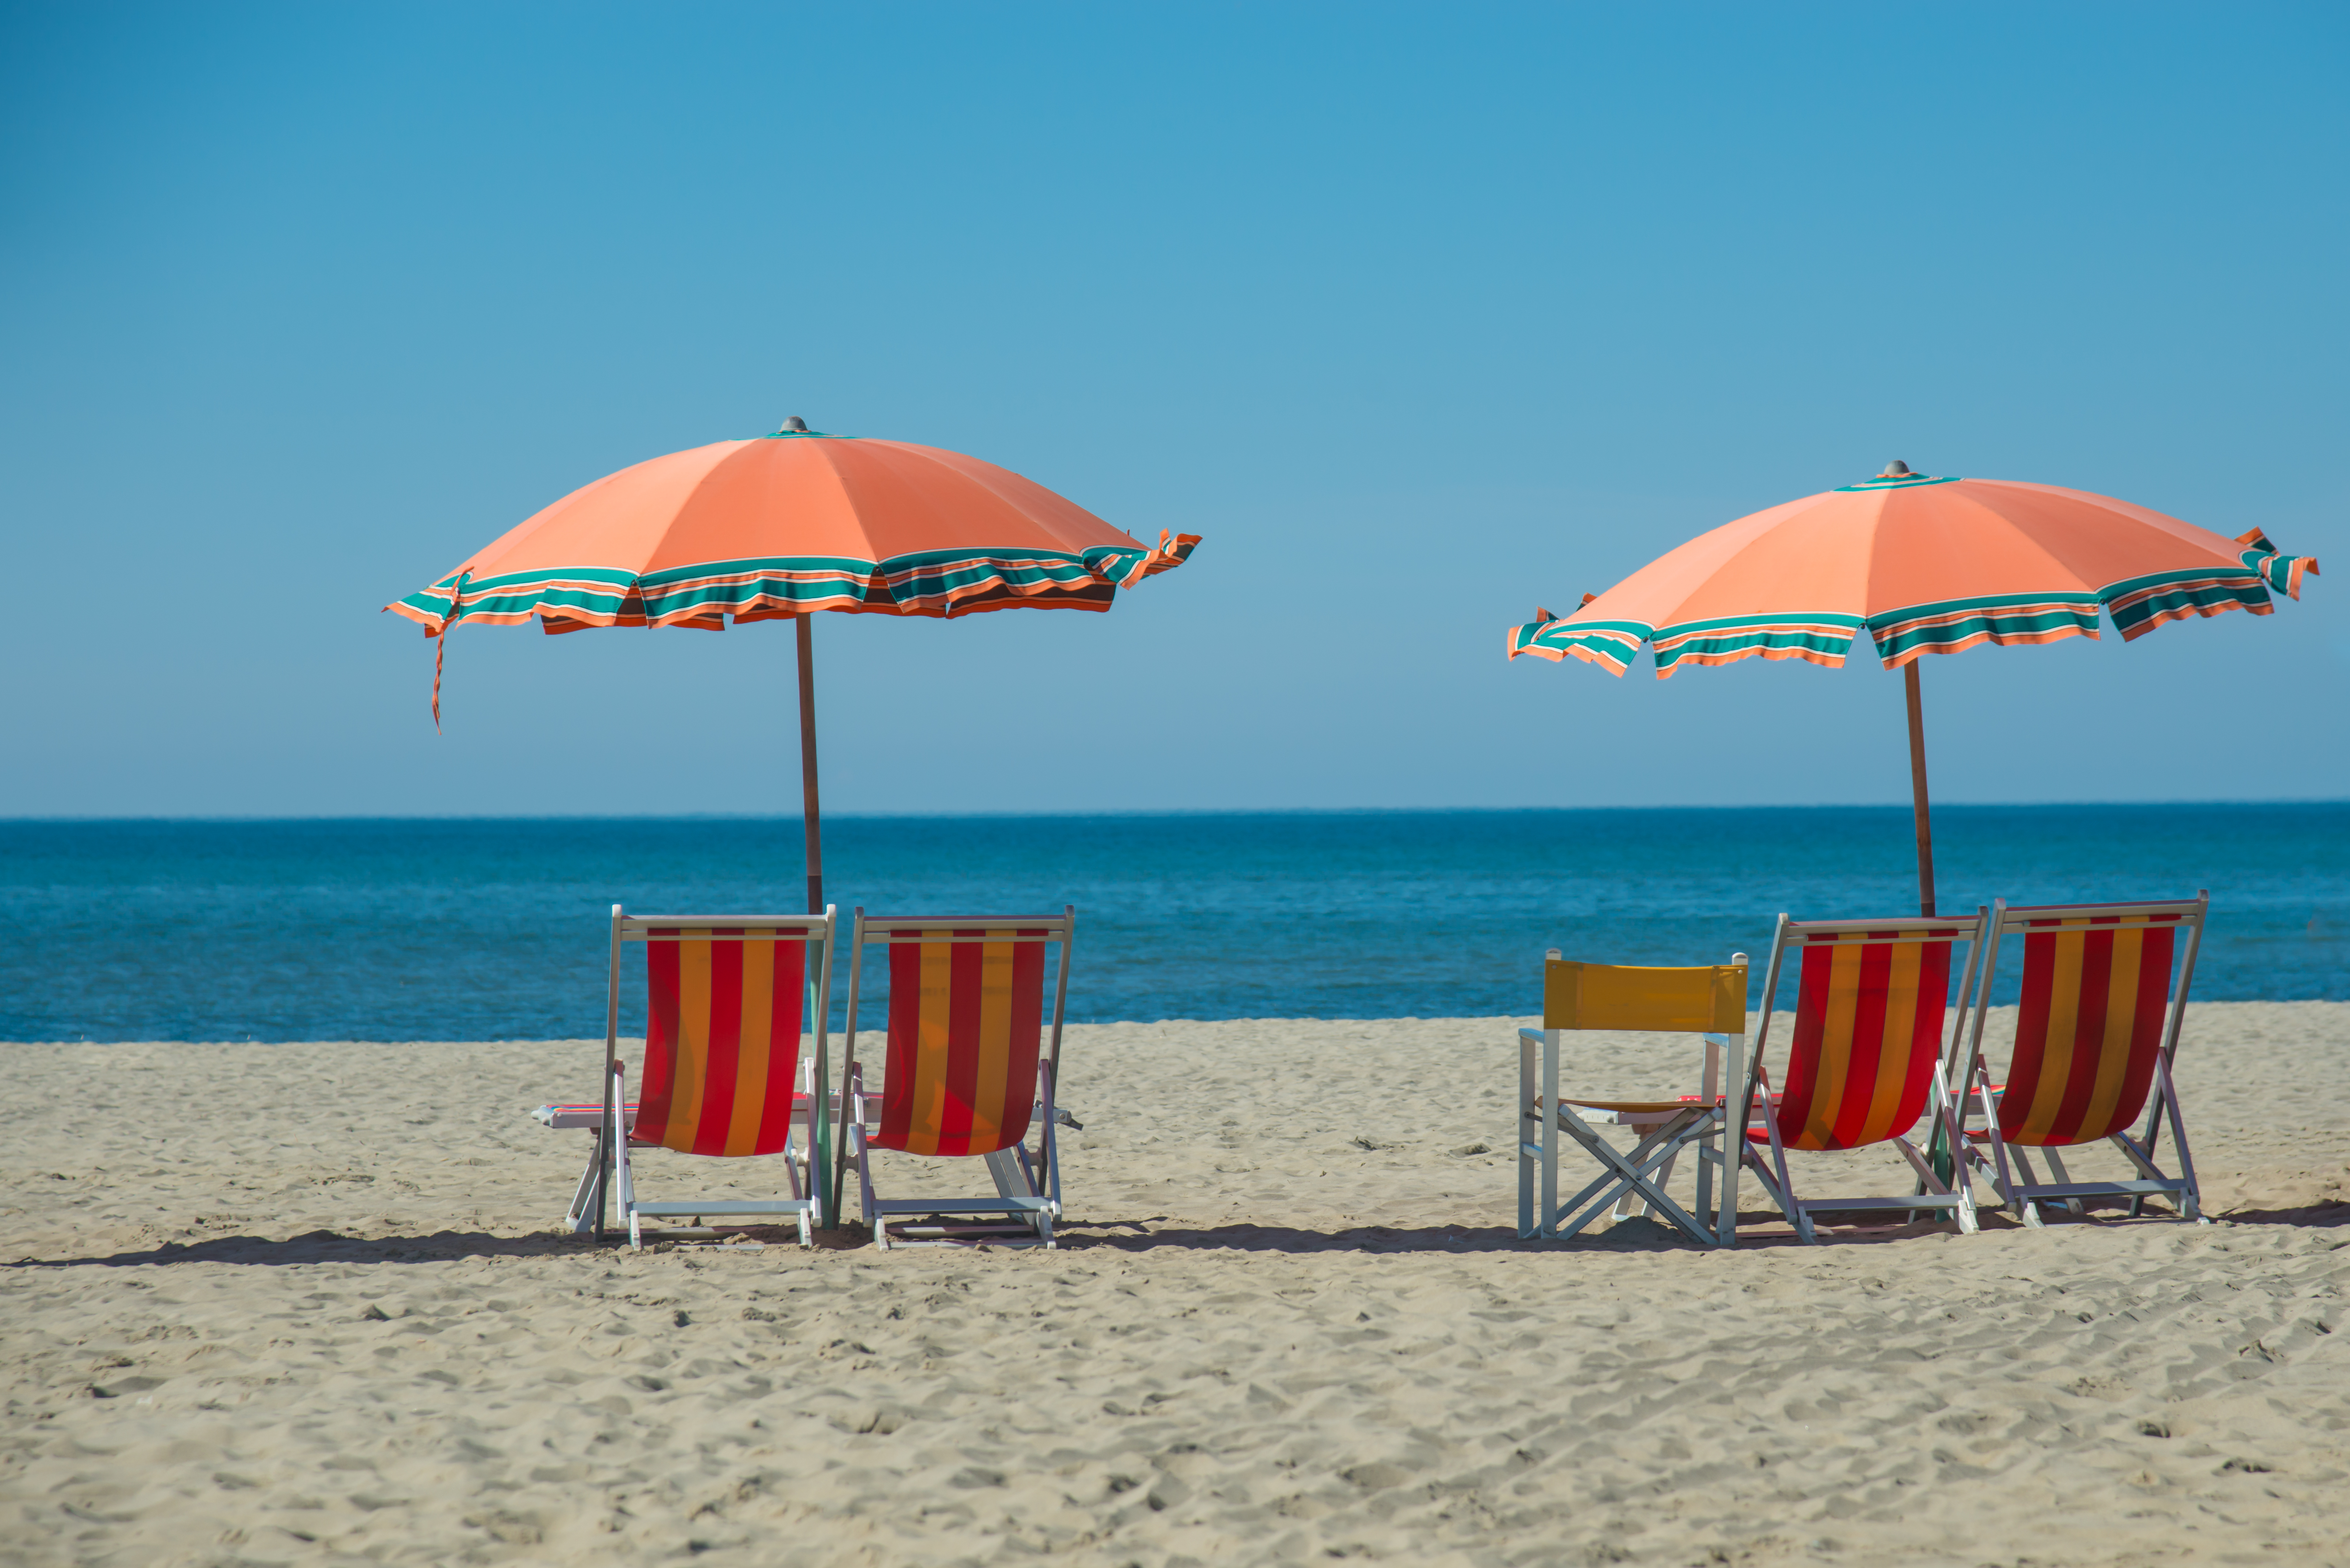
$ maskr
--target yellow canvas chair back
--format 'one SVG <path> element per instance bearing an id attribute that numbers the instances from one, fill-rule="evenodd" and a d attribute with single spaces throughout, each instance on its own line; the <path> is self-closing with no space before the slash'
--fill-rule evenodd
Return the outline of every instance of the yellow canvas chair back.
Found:
<path id="1" fill-rule="evenodd" d="M 1544 1029 L 1637 1031 L 1738 1034 L 1745 1030 L 1747 971 L 1744 965 L 1669 967 L 1617 966 L 1552 958 L 1544 966 Z"/>

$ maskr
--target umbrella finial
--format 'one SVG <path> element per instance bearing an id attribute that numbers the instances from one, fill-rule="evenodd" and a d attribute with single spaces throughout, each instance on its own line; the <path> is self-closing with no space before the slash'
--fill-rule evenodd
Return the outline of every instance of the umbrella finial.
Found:
<path id="1" fill-rule="evenodd" d="M 809 428 L 802 417 L 795 414 L 787 418 L 779 429 L 784 431 L 806 433 Z"/>
<path id="2" fill-rule="evenodd" d="M 1877 477 L 1882 478 L 1904 477 L 1914 472 L 1903 462 L 1896 460 L 1888 463 Z"/>

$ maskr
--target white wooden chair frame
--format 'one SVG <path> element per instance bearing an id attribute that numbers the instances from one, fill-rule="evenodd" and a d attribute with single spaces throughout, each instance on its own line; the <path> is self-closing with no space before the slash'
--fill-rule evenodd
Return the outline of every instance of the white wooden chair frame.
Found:
<path id="1" fill-rule="evenodd" d="M 1780 914 L 1767 968 L 1754 1052 L 1745 1085 L 1739 1126 L 1757 1127 L 1766 1134 L 1767 1152 L 1746 1136 L 1738 1139 L 1744 1163 L 1804 1243 L 1820 1241 L 1811 1216 L 1817 1211 L 1949 1211 L 1963 1234 L 1980 1231 L 1977 1209 L 1964 1160 L 1953 1158 L 1955 1186 L 1939 1177 L 1927 1156 L 1900 1133 L 1887 1138 L 1914 1169 L 1918 1189 L 1907 1196 L 1802 1198 L 1795 1189 L 1778 1119 L 1780 1091 L 1773 1091 L 1766 1067 L 1766 1054 L 1783 961 L 1791 936 L 1835 932 L 1901 934 L 1924 929 L 1955 928 L 1951 940 L 1970 943 L 1960 994 L 1950 1034 L 1954 1042 L 1964 1027 L 1984 950 L 1989 912 L 1980 907 L 1972 919 L 1916 916 L 1890 919 L 1797 921 Z M 1946 1075 L 1950 1047 L 1945 1045 L 1931 1066 L 1927 1113 L 1953 1149 L 1960 1145 L 1953 1096 Z"/>
<path id="2" fill-rule="evenodd" d="M 1707 1246 L 1735 1246 L 1737 1161 L 1723 1155 L 1726 1110 L 1721 1094 L 1725 1052 L 1731 1082 L 1744 1073 L 1744 1033 L 1707 1033 L 1700 1098 L 1669 1111 L 1593 1111 L 1593 1120 L 1627 1127 L 1638 1139 L 1629 1152 L 1619 1151 L 1559 1095 L 1563 1029 L 1519 1029 L 1518 1235 L 1521 1239 L 1571 1240 L 1607 1210 L 1616 1220 L 1651 1208 L 1689 1237 Z M 1564 1203 L 1559 1202 L 1559 1135 L 1563 1130 L 1601 1166 L 1601 1173 Z M 1698 1159 L 1696 1206 L 1703 1220 L 1691 1215 L 1664 1191 L 1680 1153 L 1694 1145 Z M 1539 1142 L 1523 1136 L 1526 1121 L 1540 1127 Z M 1729 962 L 1743 970 L 1748 955 L 1734 952 Z M 1714 1194 L 1716 1170 L 1721 1171 L 1718 1205 Z M 1545 959 L 1558 961 L 1562 951 L 1554 948 Z"/>
<path id="3" fill-rule="evenodd" d="M 1056 1103 L 1056 1088 L 1075 919 L 1074 906 L 1055 917 L 879 917 L 855 909 L 844 1050 L 845 1096 L 848 1107 L 842 1159 L 853 1155 L 858 1171 L 860 1213 L 879 1248 L 940 1245 L 1056 1246 L 1053 1228 L 1063 1213 L 1056 1126 L 1078 1126 Z M 1057 943 L 1059 954 L 1047 1033 L 1038 1056 L 1036 1095 L 1030 1126 L 1039 1129 L 1033 1152 L 1025 1140 L 980 1157 L 993 1181 L 995 1196 L 967 1199 L 883 1199 L 876 1192 L 868 1130 L 879 1125 L 879 1106 L 864 1088 L 863 1065 L 857 1059 L 863 950 L 868 945 L 1003 942 L 1013 940 Z"/>
<path id="4" fill-rule="evenodd" d="M 2171 1073 L 2209 904 L 2208 888 L 2192 899 L 2060 906 L 2009 906 L 2002 899 L 1991 908 L 1983 986 L 1963 1048 L 1963 1069 L 1954 1075 L 1966 1114 L 1981 1109 L 1987 1135 L 1981 1145 L 1970 1138 L 1957 1142 L 1968 1162 L 1981 1169 L 2001 1201 L 2030 1228 L 2043 1228 L 2041 1203 L 2062 1203 L 2074 1217 L 2086 1219 L 2086 1198 L 2128 1198 L 2130 1218 L 2138 1218 L 2148 1196 L 2168 1196 L 2178 1205 L 2181 1220 L 2207 1224 Z M 2188 932 L 2183 954 L 2174 959 L 2174 978 L 2149 1094 L 2145 1130 L 2137 1139 L 2119 1131 L 2108 1138 L 2139 1173 L 2137 1179 L 2121 1181 L 2074 1181 L 2054 1146 L 2033 1146 L 2045 1157 L 2054 1180 L 2039 1181 L 2022 1146 L 2007 1144 L 2000 1130 L 1997 1092 L 1981 1046 L 2002 938 L 2047 932 L 2033 920 L 2118 917 L 2100 930 L 2168 929 Z M 2157 1163 L 2160 1137 L 2166 1123 L 2178 1151 L 2178 1175 L 2167 1174 Z"/>
<path id="5" fill-rule="evenodd" d="M 834 1105 L 827 1063 L 831 969 L 837 933 L 837 907 L 820 915 L 729 915 L 630 916 L 618 904 L 612 905 L 608 979 L 608 1023 L 602 1101 L 597 1107 L 544 1106 L 533 1115 L 549 1127 L 590 1127 L 596 1130 L 595 1147 L 566 1218 L 574 1231 L 605 1239 L 609 1202 L 618 1199 L 632 1248 L 641 1248 L 646 1219 L 691 1218 L 692 1225 L 663 1228 L 666 1234 L 714 1235 L 705 1219 L 771 1215 L 794 1217 L 802 1247 L 813 1246 L 812 1228 L 824 1214 L 828 1182 L 823 1156 L 829 1143 Z M 794 930 L 819 950 L 806 968 L 809 977 L 803 1010 L 803 1029 L 814 1035 L 814 1054 L 803 1054 L 799 1085 L 782 1156 L 791 1196 L 760 1200 L 720 1199 L 649 1203 L 638 1199 L 627 1133 L 634 1128 L 636 1107 L 628 1103 L 618 1033 L 622 947 L 625 942 L 779 940 Z M 712 935 L 712 929 L 741 929 L 742 935 Z"/>

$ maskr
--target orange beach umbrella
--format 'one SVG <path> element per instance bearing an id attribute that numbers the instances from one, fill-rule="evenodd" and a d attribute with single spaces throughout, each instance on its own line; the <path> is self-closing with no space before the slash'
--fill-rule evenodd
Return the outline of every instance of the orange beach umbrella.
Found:
<path id="1" fill-rule="evenodd" d="M 966 455 L 909 442 L 837 436 L 808 430 L 796 416 L 772 436 L 715 443 L 642 462 L 582 487 L 527 519 L 432 585 L 384 607 L 419 622 L 438 643 L 432 707 L 438 723 L 441 662 L 448 632 L 460 622 L 515 626 L 536 618 L 549 634 L 617 626 L 723 629 L 726 624 L 789 618 L 796 624 L 809 910 L 823 910 L 810 614 L 820 611 L 943 618 L 1018 607 L 1108 610 L 1118 591 L 1184 562 L 1199 536 L 1162 535 L 1155 549 L 1024 477 Z"/>
<path id="2" fill-rule="evenodd" d="M 1936 913 L 1918 661 L 1922 653 L 1955 653 L 1981 644 L 2039 644 L 2075 636 L 2096 638 L 2102 609 L 2126 642 L 2169 621 L 2239 609 L 2271 614 L 2271 588 L 2297 599 L 2303 576 L 2319 572 L 2315 559 L 2281 555 L 2258 529 L 2233 539 L 2127 502 L 2053 485 L 1916 474 L 1898 462 L 1874 479 L 1787 503 L 1722 525 L 1663 556 L 1563 618 L 1538 609 L 1536 621 L 1510 631 L 1508 654 L 1586 660 L 1621 676 L 1645 642 L 1662 679 L 1682 665 L 1721 665 L 1753 657 L 1841 667 L 1856 635 L 1866 628 L 1885 666 L 1905 670 L 1922 912 Z"/>

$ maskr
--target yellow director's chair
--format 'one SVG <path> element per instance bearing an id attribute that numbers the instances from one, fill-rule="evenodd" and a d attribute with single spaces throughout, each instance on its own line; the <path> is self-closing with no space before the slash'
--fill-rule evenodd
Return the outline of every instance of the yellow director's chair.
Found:
<path id="1" fill-rule="evenodd" d="M 1747 955 L 1734 952 L 1728 965 L 1672 968 L 1612 966 L 1567 961 L 1552 949 L 1545 963 L 1543 1028 L 1520 1030 L 1519 1236 L 1555 1239 L 1571 1238 L 1613 1205 L 1618 1218 L 1645 1205 L 1698 1241 L 1713 1247 L 1734 1245 L 1741 1128 L 1732 1128 L 1723 1089 L 1745 1082 Z M 1561 1097 L 1560 1051 L 1564 1033 L 1591 1030 L 1699 1033 L 1706 1039 L 1700 1094 L 1669 1099 L 1603 1100 Z M 1562 1205 L 1557 1199 L 1560 1132 L 1575 1139 L 1601 1166 L 1601 1174 Z M 1693 1146 L 1698 1156 L 1696 1217 L 1664 1191 L 1678 1156 Z M 1607 1142 L 1580 1113 L 1633 1130 L 1638 1142 L 1627 1153 Z"/>

